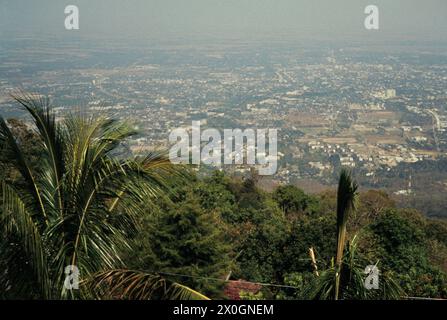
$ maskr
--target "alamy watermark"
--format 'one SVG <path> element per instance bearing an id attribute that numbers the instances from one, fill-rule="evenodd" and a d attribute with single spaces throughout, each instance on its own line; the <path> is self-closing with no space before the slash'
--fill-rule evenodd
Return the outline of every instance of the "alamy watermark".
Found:
<path id="1" fill-rule="evenodd" d="M 79 30 L 79 9 L 77 6 L 73 5 L 68 5 L 67 7 L 66 5 L 64 12 L 66 16 L 65 19 L 64 23 L 66 31 L 67 30 Z"/>
<path id="2" fill-rule="evenodd" d="M 64 8 L 65 19 L 64 24 L 66 30 L 79 30 L 79 10 L 78 6 L 74 5 L 69 5 Z M 367 16 L 364 21 L 364 27 L 368 30 L 379 30 L 379 10 L 378 6 L 374 5 L 369 5 L 365 7 L 364 12 Z"/>
<path id="3" fill-rule="evenodd" d="M 172 130 L 169 136 L 169 142 L 174 145 L 170 148 L 169 155 L 171 162 L 176 164 L 185 163 L 198 165 L 203 164 L 219 167 L 223 164 L 228 165 L 257 165 L 259 175 L 272 175 L 276 173 L 278 156 L 277 147 L 277 129 L 224 129 L 223 134 L 217 129 L 209 128 L 202 131 L 200 121 L 192 121 L 192 125 L 190 131 L 186 128 L 179 128 Z"/>
<path id="4" fill-rule="evenodd" d="M 367 30 L 378 30 L 379 28 L 379 8 L 375 5 L 369 5 L 365 8 L 364 13 L 368 15 L 367 16 L 364 21 L 364 25 Z"/>
<path id="5" fill-rule="evenodd" d="M 373 290 L 371 289 L 378 290 L 379 288 L 379 274 L 380 274 L 379 270 L 376 265 L 367 265 L 363 273 L 368 275 L 365 279 L 364 283 L 364 287 L 368 290 Z"/>
<path id="6" fill-rule="evenodd" d="M 78 290 L 79 288 L 79 277 L 80 273 L 78 267 L 74 265 L 69 265 L 65 267 L 64 272 L 65 273 L 64 288 L 67 290 Z"/>

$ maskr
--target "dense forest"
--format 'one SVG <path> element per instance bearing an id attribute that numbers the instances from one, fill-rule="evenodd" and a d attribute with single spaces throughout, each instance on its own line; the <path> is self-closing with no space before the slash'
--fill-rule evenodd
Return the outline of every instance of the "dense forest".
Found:
<path id="1" fill-rule="evenodd" d="M 254 284 L 257 289 L 238 292 L 243 299 L 401 299 L 417 297 L 447 298 L 447 221 L 427 218 L 415 210 L 398 208 L 388 195 L 380 191 L 359 189 L 349 171 L 341 170 L 338 189 L 310 196 L 293 185 L 283 185 L 268 193 L 259 187 L 259 177 L 254 170 L 245 177 L 233 177 L 219 171 L 204 174 L 191 167 L 173 166 L 163 154 L 153 152 L 146 157 L 123 156 L 127 139 L 136 133 L 130 125 L 115 120 L 69 115 L 60 121 L 56 120 L 48 101 L 16 97 L 18 103 L 28 114 L 35 125 L 29 126 L 18 120 L 0 118 L 0 228 L 0 299 L 227 299 L 226 288 L 234 279 Z M 68 264 L 79 267 L 81 277 L 80 290 L 64 290 L 64 269 Z M 367 290 L 364 286 L 365 268 L 372 265 L 380 269 L 378 289 Z"/>

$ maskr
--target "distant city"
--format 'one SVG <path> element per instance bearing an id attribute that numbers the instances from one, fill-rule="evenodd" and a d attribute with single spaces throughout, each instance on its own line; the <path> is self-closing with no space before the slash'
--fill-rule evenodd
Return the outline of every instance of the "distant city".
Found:
<path id="1" fill-rule="evenodd" d="M 125 42 L 105 45 L 85 41 L 74 44 L 44 40 L 15 39 L 0 42 L 0 109 L 8 117 L 20 117 L 9 95 L 19 89 L 51 97 L 60 118 L 70 111 L 102 114 L 134 121 L 142 133 L 129 142 L 129 150 L 136 154 L 159 148 L 167 148 L 169 132 L 175 128 L 191 126 L 191 121 L 200 120 L 203 127 L 218 128 L 278 128 L 278 173 L 264 181 L 266 188 L 282 183 L 293 183 L 309 192 L 318 192 L 334 186 L 341 167 L 351 167 L 363 188 L 378 188 L 387 190 L 400 205 L 418 208 L 429 215 L 436 216 L 447 210 L 447 171 L 447 56 L 445 48 L 414 43 L 359 46 L 338 44 L 274 42 L 237 42 L 180 44 L 176 42 L 134 44 Z M 222 168 L 236 175 L 246 174 L 251 168 L 242 165 Z"/>

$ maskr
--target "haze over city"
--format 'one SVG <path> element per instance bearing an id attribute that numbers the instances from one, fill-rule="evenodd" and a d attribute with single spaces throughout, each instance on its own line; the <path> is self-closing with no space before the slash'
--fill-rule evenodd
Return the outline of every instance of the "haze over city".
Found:
<path id="1" fill-rule="evenodd" d="M 305 0 L 195 0 L 188 1 L 176 0 L 131 0 L 127 1 L 113 0 L 75 0 L 67 2 L 55 0 L 28 1 L 24 0 L 2 0 L 0 8 L 0 38 L 6 39 L 14 35 L 33 35 L 42 36 L 63 35 L 67 37 L 83 36 L 87 37 L 126 38 L 147 38 L 164 39 L 172 37 L 191 39 L 198 38 L 229 39 L 234 38 L 255 39 L 285 37 L 289 39 L 338 40 L 354 39 L 358 41 L 379 40 L 395 40 L 446 41 L 447 20 L 445 16 L 447 9 L 447 2 L 443 0 L 429 0 L 425 1 L 409 0 L 349 0 L 341 1 L 321 0 L 317 1 Z M 68 4 L 78 6 L 80 13 L 80 31 L 68 33 L 63 29 L 64 9 Z M 364 8 L 372 3 L 380 8 L 380 31 L 368 32 L 363 28 Z"/>

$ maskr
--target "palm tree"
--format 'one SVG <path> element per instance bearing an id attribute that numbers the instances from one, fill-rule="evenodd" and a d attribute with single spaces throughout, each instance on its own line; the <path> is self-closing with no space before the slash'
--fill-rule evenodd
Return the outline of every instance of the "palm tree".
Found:
<path id="1" fill-rule="evenodd" d="M 359 299 L 364 300 L 371 299 L 390 300 L 399 299 L 403 297 L 404 293 L 399 285 L 394 279 L 394 274 L 391 272 L 380 272 L 380 285 L 378 290 L 368 290 L 365 286 L 365 263 L 362 263 L 357 254 L 359 236 L 355 235 L 347 244 L 345 252 L 342 261 L 340 270 L 342 277 L 340 277 L 339 288 L 340 292 L 337 298 L 343 295 L 343 299 Z M 335 286 L 335 278 L 338 268 L 334 266 L 325 270 L 316 277 L 314 282 L 306 289 L 306 296 L 310 299 L 321 299 L 325 300 L 334 298 Z M 376 262 L 377 267 L 380 262 Z"/>
<path id="2" fill-rule="evenodd" d="M 381 273 L 380 281 L 381 285 L 379 290 L 367 290 L 364 285 L 365 267 L 360 264 L 356 253 L 358 245 L 358 236 L 354 235 L 348 243 L 346 250 L 347 236 L 346 229 L 349 216 L 355 211 L 356 207 L 358 192 L 357 194 L 358 185 L 353 179 L 351 173 L 343 168 L 340 175 L 337 196 L 337 246 L 335 260 L 331 260 L 331 267 L 323 271 L 316 277 L 314 282 L 307 288 L 306 296 L 311 299 L 333 299 L 338 300 L 341 295 L 341 288 L 343 288 L 343 298 L 350 299 L 399 299 L 403 294 L 402 290 L 398 284 L 394 281 L 392 273 L 387 272 Z"/>
<path id="3" fill-rule="evenodd" d="M 358 185 L 352 178 L 351 173 L 344 169 L 341 171 L 337 194 L 337 249 L 335 263 L 336 270 L 335 279 L 335 300 L 338 300 L 343 256 L 346 240 L 346 227 L 349 214 L 355 210 L 357 194 Z"/>
<path id="4" fill-rule="evenodd" d="M 20 184 L 4 180 L 0 186 L 0 226 L 2 234 L 0 241 L 0 260 L 6 261 L 7 270 L 0 272 L 0 285 L 4 285 L 7 291 L 25 292 L 31 297 L 42 299 L 76 298 L 89 296 L 88 286 L 83 286 L 79 292 L 65 289 L 64 283 L 66 266 L 77 266 L 83 279 L 95 279 L 104 272 L 123 267 L 119 255 L 119 250 L 128 245 L 127 236 L 137 228 L 137 217 L 144 213 L 145 206 L 156 201 L 158 196 L 166 190 L 167 182 L 182 176 L 182 171 L 172 165 L 167 157 L 159 153 L 152 153 L 144 157 L 121 159 L 115 155 L 124 141 L 136 133 L 131 125 L 103 117 L 69 116 L 60 121 L 56 121 L 55 114 L 47 99 L 22 94 L 13 97 L 31 117 L 36 135 L 35 143 L 41 148 L 41 154 L 37 166 L 31 166 L 26 151 L 0 115 L 0 147 L 4 162 L 20 174 Z M 24 258 L 17 254 L 10 252 L 20 252 Z M 176 289 L 184 289 L 179 284 Z"/>

